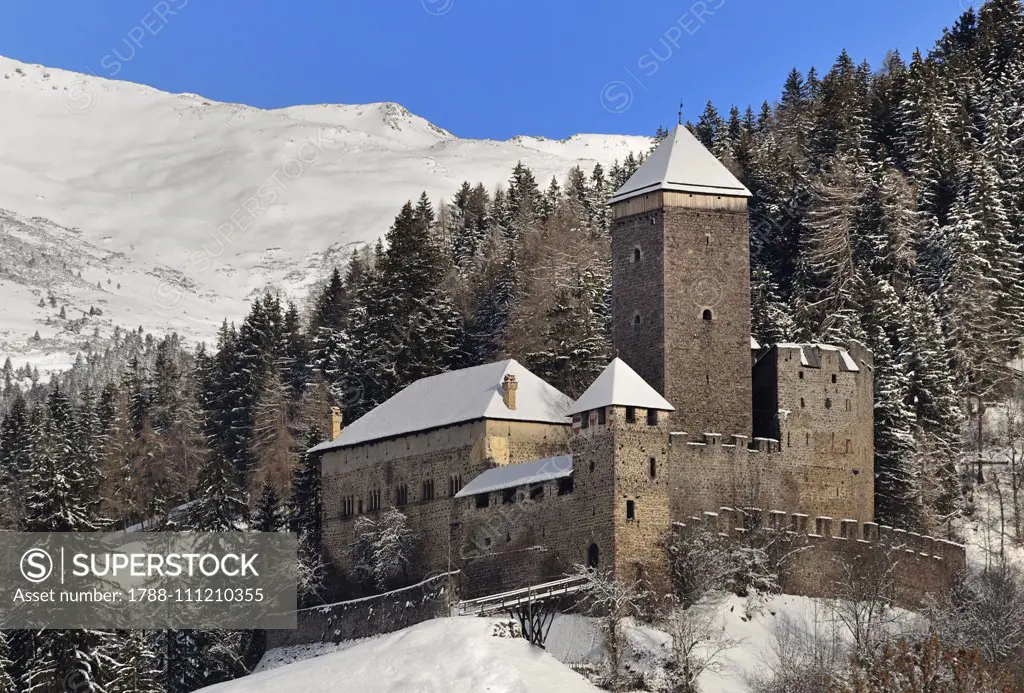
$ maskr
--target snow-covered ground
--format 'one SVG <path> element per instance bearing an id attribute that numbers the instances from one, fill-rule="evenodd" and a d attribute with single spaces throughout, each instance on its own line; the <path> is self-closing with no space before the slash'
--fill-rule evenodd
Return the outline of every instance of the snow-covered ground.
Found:
<path id="1" fill-rule="evenodd" d="M 369 693 L 591 693 L 598 690 L 583 677 L 560 663 L 552 656 L 522 639 L 494 636 L 496 620 L 467 617 L 437 619 L 336 652 L 290 664 L 204 689 L 205 693 L 324 693 L 342 690 Z"/>
<path id="2" fill-rule="evenodd" d="M 434 620 L 400 632 L 371 639 L 343 643 L 294 646 L 268 651 L 252 676 L 204 690 L 221 692 L 323 693 L 338 683 L 330 676 L 344 670 L 346 684 L 363 693 L 382 691 L 516 691 L 544 693 L 551 691 L 590 691 L 571 670 L 598 669 L 606 656 L 603 635 L 596 619 L 566 613 L 555 618 L 543 653 L 522 640 L 511 641 L 493 636 L 498 619 L 472 618 Z M 782 594 L 765 600 L 754 614 L 749 613 L 747 600 L 730 595 L 717 604 L 714 628 L 719 640 L 730 642 L 719 663 L 700 677 L 701 693 L 741 693 L 748 690 L 747 680 L 771 663 L 773 634 L 782 618 L 800 624 L 829 619 L 825 601 Z M 640 673 L 649 684 L 656 686 L 671 648 L 671 638 L 660 630 L 626 621 L 621 628 L 629 645 L 623 668 Z M 438 678 L 437 688 L 418 685 L 430 678 Z"/>
<path id="3" fill-rule="evenodd" d="M 425 190 L 434 201 L 448 199 L 464 179 L 492 187 L 507 180 L 517 160 L 529 165 L 543 187 L 553 175 L 561 179 L 578 162 L 586 171 L 649 148 L 649 137 L 581 134 L 563 141 L 523 136 L 504 141 L 462 139 L 392 103 L 357 105 L 312 105 L 270 110 L 217 102 L 192 94 L 169 94 L 145 86 L 26 64 L 0 56 L 0 209 L 11 213 L 0 219 L 0 267 L 33 252 L 56 263 L 29 277 L 0 275 L 0 355 L 40 356 L 71 349 L 66 340 L 45 341 L 62 334 L 64 326 L 44 323 L 52 311 L 36 307 L 49 285 L 77 309 L 104 300 L 106 321 L 158 331 L 174 328 L 192 338 L 209 339 L 223 318 L 238 319 L 248 310 L 244 302 L 262 288 L 278 287 L 300 297 L 332 262 L 346 258 L 353 245 L 374 241 L 386 231 L 402 204 Z M 43 344 L 28 341 L 38 328 Z"/>

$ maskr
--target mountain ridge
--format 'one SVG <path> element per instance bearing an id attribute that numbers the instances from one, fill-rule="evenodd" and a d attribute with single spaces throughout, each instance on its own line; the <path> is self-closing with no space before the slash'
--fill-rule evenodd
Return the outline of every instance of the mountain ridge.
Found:
<path id="1" fill-rule="evenodd" d="M 352 247 L 376 241 L 386 231 L 402 203 L 426 191 L 432 201 L 447 200 L 464 180 L 493 187 L 504 182 L 518 160 L 530 167 L 543 185 L 554 175 L 561 181 L 574 164 L 588 170 L 649 148 L 649 137 L 581 134 L 560 141 L 523 134 L 505 141 L 462 139 L 395 102 L 296 105 L 274 110 L 221 102 L 191 93 L 170 94 L 148 86 L 25 63 L 0 56 L 0 191 L 0 208 L 10 213 L 0 221 L 0 235 L 33 226 L 35 217 L 47 222 L 31 234 L 40 254 L 61 263 L 71 260 L 58 237 L 77 230 L 81 243 L 123 255 L 122 262 L 99 268 L 82 259 L 83 276 L 94 284 L 131 286 L 132 297 L 88 296 L 55 275 L 48 289 L 64 303 L 107 300 L 104 315 L 111 323 L 162 331 L 175 330 L 192 340 L 210 339 L 222 320 L 242 317 L 249 296 L 271 287 L 297 299 L 333 264 L 343 260 Z M 0 356 L 12 355 L 16 361 L 51 361 L 60 368 L 54 349 L 66 349 L 69 363 L 74 352 L 35 309 L 44 289 L 20 285 L 11 278 L 0 279 L 0 302 L 10 304 L 0 324 Z M 31 342 L 36 329 L 43 339 Z"/>

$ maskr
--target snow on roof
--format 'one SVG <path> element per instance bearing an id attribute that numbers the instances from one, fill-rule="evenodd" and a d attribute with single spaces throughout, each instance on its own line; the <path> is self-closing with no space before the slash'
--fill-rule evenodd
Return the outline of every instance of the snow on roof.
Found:
<path id="1" fill-rule="evenodd" d="M 632 197 L 659 190 L 666 190 L 717 195 L 751 197 L 750 193 L 716 157 L 684 126 L 676 127 L 617 192 L 611 199 L 610 203 L 620 202 Z"/>
<path id="2" fill-rule="evenodd" d="M 775 345 L 780 348 L 795 348 L 800 349 L 802 366 L 816 368 L 821 367 L 818 351 L 834 351 L 839 353 L 841 371 L 846 372 L 859 372 L 860 368 L 846 349 L 835 345 L 820 343 L 793 343 L 783 342 Z"/>
<path id="3" fill-rule="evenodd" d="M 670 411 L 674 411 L 674 407 L 657 392 L 620 358 L 615 358 L 575 403 L 569 413 L 573 414 L 609 406 L 631 406 Z"/>
<path id="4" fill-rule="evenodd" d="M 573 455 L 563 455 L 523 463 L 504 465 L 487 470 L 476 477 L 456 494 L 454 498 L 462 498 L 482 493 L 528 485 L 570 476 L 573 471 Z"/>
<path id="5" fill-rule="evenodd" d="M 750 346 L 752 350 L 757 350 L 761 348 L 761 346 L 751 335 L 750 342 Z"/>
<path id="6" fill-rule="evenodd" d="M 320 452 L 480 419 L 516 420 L 568 424 L 567 412 L 572 403 L 571 399 L 547 383 L 516 361 L 511 359 L 444 373 L 416 381 L 345 428 L 337 439 L 324 442 L 312 448 L 310 452 Z M 502 397 L 501 385 L 505 375 L 514 375 L 518 383 L 515 409 L 508 409 Z"/>

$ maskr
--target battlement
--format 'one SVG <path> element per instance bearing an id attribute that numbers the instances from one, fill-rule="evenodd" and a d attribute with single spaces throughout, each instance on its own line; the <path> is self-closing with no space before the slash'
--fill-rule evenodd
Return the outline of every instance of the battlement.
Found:
<path id="1" fill-rule="evenodd" d="M 736 508 L 722 507 L 716 512 L 707 511 L 689 518 L 689 522 L 711 527 L 724 536 L 740 536 L 762 529 L 805 535 L 810 538 L 860 542 L 900 548 L 909 553 L 941 559 L 963 559 L 965 546 L 954 542 L 871 522 L 863 522 L 853 519 L 836 520 L 826 516 L 811 517 L 807 514 L 774 510 L 766 511 L 759 508 Z M 676 524 L 685 528 L 686 522 Z"/>
<path id="2" fill-rule="evenodd" d="M 771 454 L 780 452 L 779 441 L 771 438 L 756 437 L 752 439 L 745 435 L 735 434 L 726 437 L 721 434 L 708 432 L 697 435 L 681 432 L 671 432 L 670 437 L 670 446 L 680 446 L 685 445 L 698 452 L 702 449 L 714 449 L 719 448 L 718 452 L 732 453 L 740 455 L 745 452 L 752 453 L 766 453 Z"/>
<path id="3" fill-rule="evenodd" d="M 819 516 L 812 517 L 807 514 L 774 510 L 722 507 L 715 511 L 705 511 L 673 525 L 675 531 L 684 533 L 691 527 L 702 526 L 738 542 L 751 541 L 762 532 L 784 537 L 793 544 L 793 549 L 788 549 L 780 566 L 780 582 L 785 593 L 825 598 L 837 596 L 844 581 L 849 579 L 849 568 L 869 572 L 873 566 L 882 565 L 881 575 L 890 572 L 895 582 L 895 599 L 898 604 L 910 608 L 920 605 L 927 595 L 948 592 L 967 568 L 965 547 L 957 543 L 870 522 Z"/>

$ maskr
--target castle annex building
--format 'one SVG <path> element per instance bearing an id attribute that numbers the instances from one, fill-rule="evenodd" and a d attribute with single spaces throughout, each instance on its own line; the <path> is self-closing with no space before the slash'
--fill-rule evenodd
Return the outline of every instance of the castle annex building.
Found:
<path id="1" fill-rule="evenodd" d="M 314 449 L 321 454 L 324 542 L 328 558 L 345 572 L 356 517 L 394 506 L 401 509 L 421 538 L 415 574 L 460 568 L 471 592 L 478 594 L 527 585 L 562 575 L 578 562 L 626 574 L 665 575 L 664 540 L 673 523 L 703 517 L 717 520 L 740 508 L 764 522 L 817 536 L 869 540 L 878 537 L 873 506 L 872 356 L 862 345 L 788 344 L 758 345 L 750 335 L 748 192 L 685 127 L 677 127 L 611 200 L 614 360 L 576 402 L 510 359 L 418 380 Z"/>

